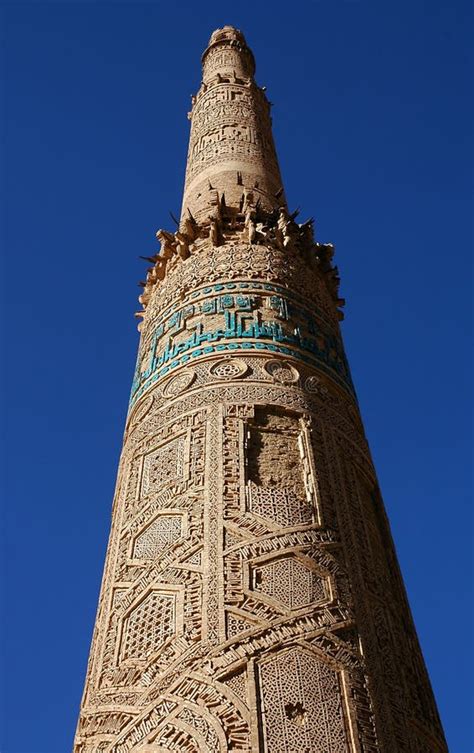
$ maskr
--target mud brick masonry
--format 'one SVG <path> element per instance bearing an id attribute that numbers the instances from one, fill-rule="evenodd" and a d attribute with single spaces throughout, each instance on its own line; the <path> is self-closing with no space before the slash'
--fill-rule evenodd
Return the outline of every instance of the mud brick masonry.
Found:
<path id="1" fill-rule="evenodd" d="M 447 753 L 446 745 L 409 608 L 361 419 L 340 332 L 341 305 L 332 245 L 315 240 L 312 220 L 299 224 L 287 206 L 271 130 L 270 103 L 254 79 L 255 60 L 241 32 L 228 25 L 214 32 L 202 57 L 203 79 L 190 111 L 191 130 L 181 220 L 176 231 L 158 230 L 160 250 L 150 261 L 140 300 L 140 344 L 113 507 L 110 539 L 75 744 L 75 753 L 238 753 Z"/>

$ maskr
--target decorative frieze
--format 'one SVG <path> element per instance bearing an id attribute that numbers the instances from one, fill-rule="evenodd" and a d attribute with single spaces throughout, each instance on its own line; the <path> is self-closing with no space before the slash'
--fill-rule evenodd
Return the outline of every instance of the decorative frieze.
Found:
<path id="1" fill-rule="evenodd" d="M 160 253 L 152 257 L 140 301 L 141 337 L 113 509 L 111 532 L 74 753 L 296 753 L 419 753 L 447 751 L 411 617 L 359 413 L 341 336 L 337 268 L 332 265 L 333 247 L 314 241 L 312 220 L 300 225 L 286 207 L 271 132 L 268 100 L 253 79 L 254 59 L 241 33 L 229 26 L 215 32 L 203 57 L 203 83 L 192 105 L 192 123 L 182 220 L 176 232 L 158 231 Z"/>

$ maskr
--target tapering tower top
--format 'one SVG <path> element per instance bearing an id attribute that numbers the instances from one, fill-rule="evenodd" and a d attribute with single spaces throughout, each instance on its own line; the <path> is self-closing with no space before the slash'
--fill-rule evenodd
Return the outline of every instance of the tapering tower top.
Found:
<path id="1" fill-rule="evenodd" d="M 222 203 L 237 213 L 256 205 L 268 211 L 286 205 L 271 129 L 270 106 L 263 88 L 257 86 L 254 79 L 255 60 L 243 34 L 231 25 L 214 31 L 202 56 L 203 79 L 198 93 L 192 98 L 191 127 L 181 219 L 183 223 L 191 214 L 198 222 L 214 216 Z"/>
<path id="2" fill-rule="evenodd" d="M 255 73 L 255 60 L 252 52 L 247 45 L 245 38 L 241 31 L 231 26 L 225 26 L 221 29 L 215 30 L 210 38 L 208 46 L 202 55 L 203 75 L 203 82 L 211 81 L 215 75 L 216 68 L 223 75 L 232 76 L 234 73 L 243 77 L 253 77 Z M 221 54 L 225 49 L 226 55 Z"/>

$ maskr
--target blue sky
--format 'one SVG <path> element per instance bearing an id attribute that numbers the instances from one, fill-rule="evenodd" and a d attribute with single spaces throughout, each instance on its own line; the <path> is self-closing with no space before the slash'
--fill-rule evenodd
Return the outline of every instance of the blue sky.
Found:
<path id="1" fill-rule="evenodd" d="M 229 22 L 243 30 L 256 55 L 258 83 L 267 86 L 273 109 L 275 139 L 290 206 L 316 218 L 319 241 L 334 242 L 346 300 L 345 342 L 419 634 L 452 753 L 470 753 L 471 617 L 470 571 L 471 505 L 469 476 L 470 290 L 471 233 L 467 198 L 472 166 L 469 38 L 472 28 L 469 3 L 412 0 L 230 3 L 214 2 L 84 2 L 12 2 L 1 5 L 4 76 L 2 152 L 3 322 L 3 407 L 7 417 L 3 505 L 4 569 L 2 611 L 7 623 L 2 636 L 4 671 L 2 753 L 63 753 L 71 747 L 83 682 L 109 528 L 111 500 L 138 338 L 133 314 L 144 265 L 137 256 L 156 253 L 155 229 L 172 226 L 168 211 L 179 213 L 189 126 L 186 114 L 200 80 L 200 56 L 213 29 Z"/>

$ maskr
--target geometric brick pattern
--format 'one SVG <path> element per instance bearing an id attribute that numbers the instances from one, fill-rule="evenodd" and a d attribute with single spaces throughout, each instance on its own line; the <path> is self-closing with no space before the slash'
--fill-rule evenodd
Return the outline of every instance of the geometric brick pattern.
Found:
<path id="1" fill-rule="evenodd" d="M 307 502 L 305 498 L 298 497 L 292 489 L 282 488 L 262 488 L 251 482 L 250 482 L 247 489 L 249 501 L 249 509 L 256 514 L 262 517 L 273 521 L 283 527 L 298 525 L 310 522 L 312 518 L 312 512 L 311 507 Z"/>
<path id="2" fill-rule="evenodd" d="M 163 446 L 147 454 L 144 459 L 143 472 L 143 493 L 146 495 L 151 492 L 159 490 L 164 485 L 180 478 L 183 472 L 184 441 L 186 441 L 183 435 L 170 441 Z"/>
<path id="3" fill-rule="evenodd" d="M 141 603 L 136 606 L 126 619 L 124 625 L 124 634 L 122 652 L 123 660 L 132 659 L 142 661 L 158 650 L 163 643 L 175 633 L 175 596 L 161 593 L 153 590 Z"/>
<path id="4" fill-rule="evenodd" d="M 215 31 L 203 56 L 203 81 L 191 104 L 191 129 L 180 227 L 156 233 L 160 246 L 150 260 L 139 300 L 140 342 L 113 508 L 111 531 L 74 753 L 208 753 L 448 753 L 417 638 L 355 397 L 340 330 L 341 303 L 333 246 L 316 240 L 312 221 L 299 222 L 286 203 L 271 129 L 270 102 L 254 78 L 255 60 L 242 34 L 231 26 Z M 280 44 L 283 55 L 286 39 L 283 23 Z"/>
<path id="5" fill-rule="evenodd" d="M 161 515 L 152 522 L 135 540 L 133 551 L 133 557 L 137 559 L 147 559 L 156 557 L 164 548 L 178 540 L 182 534 L 182 516 L 178 515 Z"/>
<path id="6" fill-rule="evenodd" d="M 298 609 L 326 598 L 326 591 L 323 579 L 304 564 L 293 557 L 286 557 L 254 568 L 253 573 L 254 590 L 271 597 L 290 609 Z"/>
<path id="7" fill-rule="evenodd" d="M 265 749 L 269 753 L 284 753 L 300 751 L 307 753 L 346 753 L 349 749 L 346 735 L 341 702 L 341 692 L 337 673 L 322 660 L 300 649 L 295 648 L 282 653 L 260 665 L 259 671 L 262 688 L 262 704 L 263 708 Z"/>

